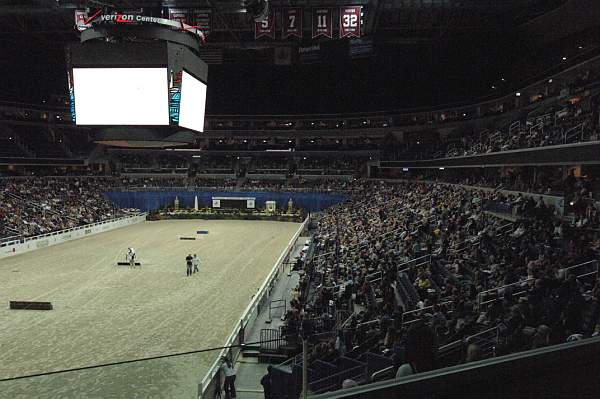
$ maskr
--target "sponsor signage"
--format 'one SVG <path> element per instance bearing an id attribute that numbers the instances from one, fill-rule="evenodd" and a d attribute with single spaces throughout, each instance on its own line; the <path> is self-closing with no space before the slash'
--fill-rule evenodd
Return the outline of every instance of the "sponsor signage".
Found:
<path id="1" fill-rule="evenodd" d="M 199 28 L 186 24 L 187 16 L 187 11 L 184 18 L 182 11 L 177 9 L 178 12 L 173 14 L 174 20 L 137 14 L 131 13 L 95 14 L 86 19 L 84 19 L 81 13 L 77 13 L 76 9 L 76 22 L 78 30 L 82 31 L 94 25 L 101 24 L 135 25 L 148 24 L 154 24 L 166 26 L 175 29 L 183 31 L 199 36 L 201 40 L 204 40 L 204 35 Z"/>

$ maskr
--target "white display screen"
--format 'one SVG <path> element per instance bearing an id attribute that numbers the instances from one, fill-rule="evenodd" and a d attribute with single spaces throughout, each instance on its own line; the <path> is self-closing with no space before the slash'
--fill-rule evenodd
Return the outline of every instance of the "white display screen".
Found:
<path id="1" fill-rule="evenodd" d="M 169 125 L 168 79 L 167 68 L 73 68 L 73 77 L 76 121 L 76 125 Z"/>
<path id="2" fill-rule="evenodd" d="M 207 85 L 186 72 L 182 71 L 181 97 L 179 119 L 179 126 L 200 132 L 204 131 L 204 125 L 206 98 Z"/>

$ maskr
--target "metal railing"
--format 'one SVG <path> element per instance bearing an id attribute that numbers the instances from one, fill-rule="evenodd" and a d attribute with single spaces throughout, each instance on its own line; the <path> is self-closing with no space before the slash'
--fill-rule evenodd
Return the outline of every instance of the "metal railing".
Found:
<path id="1" fill-rule="evenodd" d="M 516 122 L 512 122 L 509 127 L 509 135 L 513 136 L 512 135 L 514 130 L 519 129 L 520 129 L 521 125 L 520 121 L 514 121 Z"/>
<path id="2" fill-rule="evenodd" d="M 366 374 L 366 365 L 359 365 L 326 377 L 312 382 L 309 384 L 310 390 L 313 394 L 325 392 L 337 389 L 341 387 L 343 381 L 347 379 L 357 379 L 362 376 Z"/>
<path id="3" fill-rule="evenodd" d="M 496 326 L 467 337 L 463 340 L 467 344 L 474 343 L 478 345 L 484 358 L 490 357 L 494 357 L 496 354 L 496 348 L 498 344 L 499 340 L 499 330 L 498 326 Z"/>
<path id="4" fill-rule="evenodd" d="M 283 315 L 285 315 L 287 308 L 287 300 L 283 299 L 279 299 L 281 300 L 271 300 L 269 303 L 269 312 L 268 319 L 264 322 L 269 323 L 273 322 L 272 321 L 272 310 L 275 309 L 283 308 Z M 274 303 L 275 303 L 279 304 L 273 307 Z"/>
<path id="5" fill-rule="evenodd" d="M 594 275 L 598 276 L 600 265 L 600 261 L 596 260 L 591 260 L 586 262 L 585 262 L 565 268 L 559 270 L 559 277 L 566 279 L 568 275 L 574 273 L 577 279 L 589 276 Z M 582 273 L 577 273 L 576 270 L 582 270 Z"/>
<path id="6" fill-rule="evenodd" d="M 500 299 L 498 295 L 501 290 L 503 291 L 511 287 L 521 287 L 526 286 L 531 283 L 536 279 L 533 278 L 529 278 L 524 280 L 509 284 L 498 287 L 493 288 L 480 292 L 477 296 L 477 306 L 479 310 L 483 306 L 494 302 Z M 517 296 L 522 294 L 528 291 L 529 287 L 525 289 L 518 292 L 513 293 L 513 296 Z M 492 299 L 483 299 L 493 293 L 496 293 L 496 296 Z"/>
<path id="7" fill-rule="evenodd" d="M 564 136 L 564 143 L 567 144 L 567 143 L 583 141 L 584 131 L 584 125 L 585 124 L 581 123 L 565 131 Z M 578 140 L 572 141 L 574 140 L 571 139 L 579 137 Z"/>
<path id="8" fill-rule="evenodd" d="M 409 260 L 397 265 L 396 267 L 397 271 L 397 273 L 405 272 L 409 270 L 410 268 L 414 268 L 431 262 L 431 254 L 428 254 Z"/>

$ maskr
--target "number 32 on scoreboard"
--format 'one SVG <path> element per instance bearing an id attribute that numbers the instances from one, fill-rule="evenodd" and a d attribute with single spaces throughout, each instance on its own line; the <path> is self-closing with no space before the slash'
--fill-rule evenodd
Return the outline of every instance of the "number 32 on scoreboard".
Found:
<path id="1" fill-rule="evenodd" d="M 342 16 L 343 26 L 345 28 L 356 28 L 358 23 L 358 18 L 356 14 L 346 14 Z"/>
<path id="2" fill-rule="evenodd" d="M 357 37 L 357 38 L 361 36 L 361 23 L 360 19 L 361 15 L 361 6 L 350 6 L 346 7 L 340 7 L 340 23 L 339 32 L 341 38 L 346 37 Z"/>

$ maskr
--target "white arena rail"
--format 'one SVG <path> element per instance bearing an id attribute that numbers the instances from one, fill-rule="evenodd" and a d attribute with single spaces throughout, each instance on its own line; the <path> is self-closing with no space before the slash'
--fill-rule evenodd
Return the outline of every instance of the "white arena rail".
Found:
<path id="1" fill-rule="evenodd" d="M 89 224 L 72 228 L 24 238 L 11 238 L 7 240 L 0 241 L 0 259 L 12 256 L 50 246 L 59 244 L 86 236 L 92 235 L 116 229 L 122 227 L 138 223 L 146 220 L 146 213 L 140 213 L 138 214 L 130 215 Z"/>
<path id="2" fill-rule="evenodd" d="M 252 299 L 252 300 L 241 316 L 240 322 L 234 329 L 224 344 L 223 347 L 229 347 L 233 345 L 242 345 L 244 342 L 244 332 L 248 325 L 254 322 L 264 306 L 267 306 L 272 290 L 280 275 L 283 271 L 302 231 L 303 231 L 309 220 L 308 216 L 301 225 L 279 257 L 262 285 Z M 241 347 L 225 348 L 220 351 L 219 355 L 203 378 L 198 387 L 198 398 L 213 398 L 215 393 L 216 388 L 220 385 L 221 376 L 219 372 L 221 363 L 221 357 L 227 356 L 235 363 L 241 351 Z"/>

